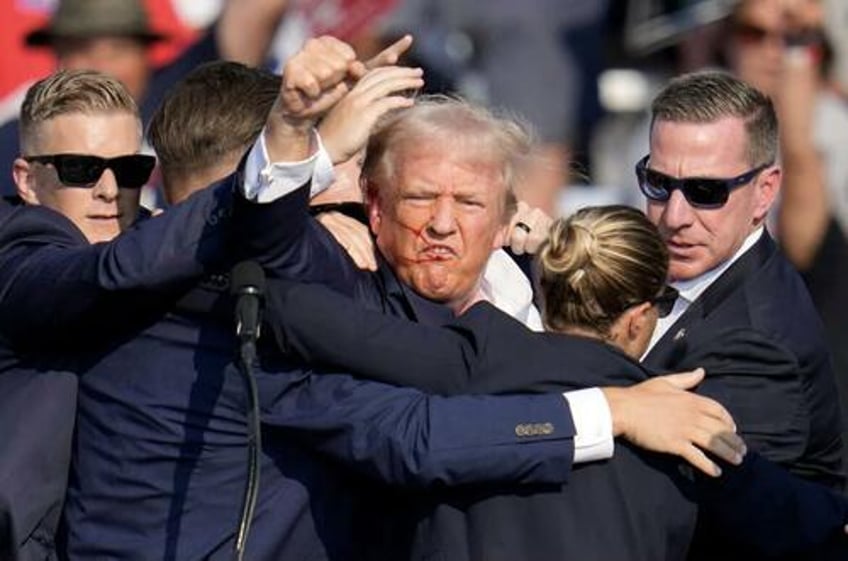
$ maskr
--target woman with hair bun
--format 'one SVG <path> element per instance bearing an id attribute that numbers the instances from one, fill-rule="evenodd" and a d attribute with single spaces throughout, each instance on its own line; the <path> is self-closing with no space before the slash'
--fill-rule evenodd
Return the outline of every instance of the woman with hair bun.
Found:
<path id="1" fill-rule="evenodd" d="M 552 225 L 549 238 L 539 252 L 540 284 L 544 300 L 543 318 L 548 331 L 600 338 L 617 347 L 635 359 L 640 357 L 646 350 L 657 319 L 669 314 L 677 296 L 676 290 L 666 284 L 668 252 L 655 227 L 640 211 L 624 206 L 585 208 L 567 219 L 560 219 Z"/>
<path id="2" fill-rule="evenodd" d="M 668 252 L 657 231 L 640 211 L 622 206 L 585 208 L 568 218 L 555 221 L 537 259 L 546 332 L 537 334 L 484 301 L 476 303 L 447 327 L 432 327 L 362 309 L 355 315 L 335 313 L 356 303 L 322 286 L 284 282 L 268 287 L 269 304 L 280 310 L 271 326 L 281 348 L 314 364 L 329 365 L 390 384 L 412 386 L 436 394 L 546 392 L 602 386 L 608 400 L 618 399 L 617 388 L 645 381 L 654 376 L 637 361 L 647 348 L 657 319 L 670 313 L 677 295 L 666 283 Z M 452 560 L 544 561 L 558 559 L 649 561 L 684 560 L 696 525 L 696 499 L 710 521 L 750 548 L 751 556 L 796 553 L 817 544 L 843 527 L 837 515 L 824 523 L 814 515 L 843 500 L 825 488 L 801 481 L 749 452 L 741 469 L 724 463 L 725 476 L 718 479 L 693 477 L 692 469 L 673 456 L 651 453 L 618 439 L 612 460 L 575 465 L 568 486 L 539 488 L 515 485 L 475 489 L 431 490 L 420 503 L 398 505 L 385 517 L 396 539 L 413 544 L 408 559 L 423 559 L 435 551 Z M 778 501 L 780 508 L 763 510 L 766 500 Z M 776 538 L 774 527 L 787 528 Z M 545 429 L 531 423 L 522 429 Z"/>
<path id="3" fill-rule="evenodd" d="M 280 287 L 268 287 L 269 305 L 278 307 L 281 323 L 272 326 L 281 348 L 316 364 L 329 364 L 368 378 L 442 394 L 479 393 L 550 392 L 603 386 L 608 399 L 616 399 L 615 386 L 628 386 L 652 377 L 636 360 L 645 348 L 658 315 L 667 313 L 675 297 L 665 284 L 668 255 L 655 227 L 638 211 L 625 207 L 603 207 L 583 210 L 568 219 L 555 222 L 549 239 L 539 257 L 547 333 L 535 333 L 486 302 L 478 302 L 447 328 L 430 327 L 363 309 L 352 322 L 353 314 L 336 314 L 336 310 L 356 304 L 324 287 L 286 283 Z M 527 488 L 514 485 L 488 489 L 485 493 L 455 489 L 427 495 L 426 521 L 417 525 L 412 544 L 433 544 L 452 559 L 552 560 L 556 559 L 683 560 L 694 528 L 696 509 L 686 490 L 691 484 L 677 468 L 678 458 L 644 452 L 623 441 L 610 461 L 574 465 L 569 485 L 559 488 Z M 392 534 L 400 527 L 415 528 L 416 523 L 402 524 L 404 508 L 387 517 L 393 520 Z M 528 423 L 527 430 L 546 428 Z M 417 545 L 409 558 L 419 558 Z"/>

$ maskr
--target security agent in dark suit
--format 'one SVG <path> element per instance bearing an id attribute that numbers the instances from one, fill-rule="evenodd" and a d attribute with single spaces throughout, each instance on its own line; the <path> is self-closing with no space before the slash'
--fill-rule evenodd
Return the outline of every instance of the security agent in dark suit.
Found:
<path id="1" fill-rule="evenodd" d="M 141 134 L 132 102 L 117 82 L 93 73 L 60 73 L 33 87 L 23 120 L 37 130 L 30 153 L 15 166 L 22 196 L 32 204 L 9 214 L 1 227 L 3 356 L 7 373 L 29 367 L 39 374 L 62 366 L 81 375 L 77 431 L 66 514 L 68 557 L 136 555 L 186 559 L 229 556 L 244 471 L 242 393 L 232 365 L 234 343 L 230 304 L 213 285 L 190 290 L 213 262 L 226 267 L 235 233 L 240 248 L 271 252 L 279 243 L 278 232 L 291 236 L 275 210 L 285 204 L 252 205 L 232 190 L 241 172 L 166 213 L 106 243 L 120 229 L 124 211 L 136 202 L 123 186 L 140 186 L 132 160 L 109 150 L 137 151 Z M 371 476 L 407 483 L 450 483 L 504 478 L 530 482 L 564 480 L 571 464 L 573 426 L 561 396 L 441 399 L 340 377 L 310 377 L 308 373 L 274 364 L 260 380 L 267 423 L 285 430 L 263 459 L 268 490 L 256 511 L 266 530 L 249 543 L 248 554 L 253 558 L 350 557 L 355 544 L 348 489 L 356 485 L 313 451 L 343 457 Z M 529 415 L 528 410 L 550 420 L 556 431 L 517 443 L 512 428 Z M 195 203 L 211 199 L 210 208 L 223 196 L 233 200 L 229 207 L 254 209 L 240 228 L 221 228 L 229 219 Z M 467 410 L 477 411 L 480 423 L 456 425 Z M 39 315 L 47 300 L 54 313 Z"/>
<path id="2" fill-rule="evenodd" d="M 663 290 L 667 259 L 663 243 L 648 220 L 635 209 L 612 207 L 582 210 L 566 222 L 558 221 L 539 260 L 546 305 L 545 324 L 553 333 L 533 334 L 487 304 L 475 305 L 446 328 L 429 328 L 375 314 L 340 314 L 336 311 L 352 305 L 337 294 L 314 285 L 284 284 L 271 292 L 272 303 L 285 311 L 273 327 L 282 347 L 313 361 L 350 367 L 358 374 L 441 392 L 537 390 L 598 384 L 631 384 L 653 376 L 634 360 L 645 351 L 656 319 L 672 310 L 674 289 Z M 694 499 L 701 507 L 724 506 L 716 518 L 723 531 L 740 539 L 757 554 L 812 552 L 817 556 L 845 554 L 848 543 L 842 535 L 848 502 L 825 488 L 796 478 L 754 455 L 739 468 L 727 466 L 721 479 L 686 481 L 671 458 L 647 454 L 623 444 L 610 461 L 576 467 L 568 487 L 553 489 L 492 486 L 419 498 L 415 512 L 420 518 L 412 558 L 425 558 L 438 552 L 449 559 L 683 559 L 694 527 Z M 551 375 L 552 365 L 563 363 L 573 367 L 574 375 Z M 522 431 L 544 430 L 543 426 L 527 425 Z M 415 340 L 414 348 L 403 348 L 402 342 Z"/>
<path id="3" fill-rule="evenodd" d="M 76 401 L 77 379 L 60 361 L 46 368 L 39 361 L 57 350 L 56 325 L 71 332 L 84 325 L 104 327 L 106 306 L 121 305 L 112 295 L 117 290 L 131 290 L 141 285 L 166 289 L 222 264 L 218 257 L 224 251 L 205 251 L 211 246 L 223 247 L 227 241 L 229 217 L 233 212 L 232 185 L 227 182 L 201 195 L 166 219 L 136 231 L 114 246 L 91 246 L 90 251 L 75 251 L 73 247 L 110 237 L 133 220 L 137 207 L 138 190 L 152 171 L 152 157 L 139 155 L 141 130 L 135 105 L 120 83 L 95 73 L 79 72 L 48 79 L 41 93 L 58 103 L 51 108 L 62 115 L 36 111 L 29 114 L 24 156 L 16 160 L 13 172 L 26 205 L 0 205 L 0 229 L 2 233 L 3 289 L 0 340 L 0 379 L 4 435 L 0 474 L 3 514 L 14 533 L 6 543 L 11 555 L 26 559 L 45 559 L 55 554 L 53 540 L 64 498 Z M 83 114 L 83 105 L 75 106 L 83 97 L 103 109 L 95 118 Z M 183 248 L 187 257 L 181 260 L 158 245 L 164 239 Z M 52 274 L 60 271 L 74 279 L 70 293 L 52 290 L 65 278 Z M 39 294 L 37 304 L 30 308 L 19 290 L 24 283 L 28 292 Z M 259 223 L 261 216 L 246 215 L 246 224 Z M 53 248 L 40 253 L 42 260 L 30 260 L 40 247 Z M 86 322 L 80 322 L 80 314 L 87 310 Z M 162 274 L 162 265 L 169 266 L 168 274 Z"/>
<path id="4" fill-rule="evenodd" d="M 771 101 L 757 90 L 728 75 L 710 72 L 687 75 L 672 81 L 653 101 L 650 152 L 637 166 L 638 183 L 647 200 L 647 215 L 658 227 L 670 251 L 670 279 L 681 295 L 671 315 L 659 323 L 644 362 L 655 369 L 676 369 L 697 363 L 708 371 L 701 390 L 729 407 L 749 447 L 801 477 L 842 490 L 845 474 L 841 459 L 840 415 L 834 379 L 819 320 L 801 279 L 775 246 L 763 224 L 780 188 L 781 170 L 777 160 L 777 123 Z M 693 553 L 728 559 L 735 549 L 706 531 Z"/>
<path id="5" fill-rule="evenodd" d="M 411 316 L 424 321 L 433 321 L 451 314 L 450 310 L 417 294 L 418 289 L 426 292 L 427 278 L 418 283 L 414 291 L 402 284 L 388 266 L 375 275 L 365 275 L 354 269 L 343 252 L 309 218 L 306 207 L 306 189 L 287 192 L 284 198 L 290 206 L 285 222 L 290 234 L 298 233 L 284 245 L 284 250 L 270 267 L 275 272 L 343 284 L 365 301 L 391 312 Z M 491 168 L 486 175 L 479 198 L 462 194 L 456 198 L 466 210 L 481 209 L 475 219 L 480 236 L 469 236 L 469 243 L 481 246 L 468 250 L 473 266 L 469 269 L 464 249 L 456 238 L 429 249 L 429 259 L 424 258 L 421 273 L 437 273 L 441 267 L 438 262 L 445 262 L 448 281 L 445 292 L 433 293 L 433 297 L 442 301 L 451 300 L 456 304 L 467 301 L 468 291 L 476 289 L 481 271 L 478 264 L 485 263 L 485 255 L 479 247 L 492 248 L 504 215 L 497 212 L 502 207 L 505 190 L 493 191 L 489 183 L 492 179 Z M 308 130 L 303 123 L 310 121 L 299 112 L 322 107 L 328 97 L 332 99 L 340 90 L 337 82 L 331 82 L 332 74 L 323 71 L 318 74 L 307 73 L 307 80 L 300 85 L 294 76 L 284 80 L 283 94 L 278 102 L 280 113 L 272 112 L 259 145 L 266 149 L 272 160 L 277 158 L 277 131 L 286 130 L 293 136 L 284 146 L 304 146 L 310 143 Z M 365 76 L 354 89 L 362 85 L 366 94 L 356 106 L 368 130 L 382 108 L 407 105 L 409 100 L 392 96 L 388 103 L 379 103 L 383 97 L 391 93 L 382 82 L 396 75 L 393 69 L 389 72 L 374 71 Z M 677 402 L 683 408 L 696 404 L 695 418 L 712 418 L 710 432 L 731 431 L 721 408 L 686 393 L 666 381 L 659 401 Z M 265 169 L 260 175 L 261 180 L 273 184 L 280 165 L 251 164 L 252 157 L 263 155 L 261 151 L 254 149 L 246 167 L 248 177 L 255 176 L 249 169 Z M 324 41 L 307 43 L 307 55 L 318 48 L 320 56 L 314 58 L 322 64 L 339 56 L 338 46 L 332 42 L 326 50 Z M 531 430 L 522 438 L 539 438 L 557 431 L 557 422 L 532 423 L 525 420 L 520 425 L 542 425 L 544 430 Z M 692 442 L 685 423 L 673 426 L 673 433 L 683 426 L 674 439 L 674 445 L 682 444 L 688 452 Z M 346 153 L 345 143 L 359 147 L 363 134 L 341 136 L 342 148 L 337 152 Z M 376 527 L 385 513 L 377 509 L 372 518 L 368 518 L 370 527 Z M 302 57 L 289 65 L 301 71 L 308 68 Z M 717 451 L 733 458 L 736 451 L 716 446 Z M 392 258 L 399 260 L 405 259 L 401 246 Z M 379 504 L 379 495 L 373 495 L 369 500 L 369 505 Z M 471 110 L 472 122 L 480 116 L 480 109 Z M 342 60 L 341 75 L 347 72 L 348 61 Z M 369 542 L 365 533 L 356 536 L 359 542 Z M 449 251 L 457 255 L 459 264 L 448 257 Z M 316 83 L 323 89 L 321 93 L 312 90 Z M 448 168 L 457 165 L 462 168 L 461 162 L 449 162 Z M 391 199 L 389 193 L 384 193 L 387 206 Z M 286 173 L 291 173 L 297 166 L 289 166 Z M 711 464 L 703 456 L 706 470 Z M 344 414 L 357 414 L 354 408 Z M 467 423 L 469 414 L 464 415 L 463 423 Z M 383 235 L 390 236 L 388 226 Z M 391 212 L 388 206 L 379 210 Z M 509 135 L 515 134 L 514 128 L 510 128 Z M 707 436 L 705 444 L 713 444 Z M 473 156 L 468 163 L 477 162 Z M 435 235 L 428 231 L 424 237 Z M 405 270 L 403 277 L 410 280 Z M 504 152 L 497 151 L 499 159 Z M 482 120 L 491 126 L 492 121 Z M 274 418 L 265 416 L 267 422 Z M 476 421 L 483 421 L 472 414 Z"/>
<path id="6" fill-rule="evenodd" d="M 592 385 L 633 383 L 653 376 L 634 360 L 645 351 L 657 316 L 667 315 L 674 302 L 675 291 L 665 288 L 667 254 L 654 226 L 637 210 L 621 207 L 585 209 L 566 221 L 558 221 L 540 257 L 547 334 L 533 334 L 486 303 L 475 305 L 446 328 L 431 328 L 361 311 L 344 313 L 352 304 L 336 293 L 315 285 L 277 283 L 270 300 L 282 312 L 268 316 L 283 348 L 317 362 L 348 366 L 361 375 L 442 392 L 466 391 L 498 392 Z M 727 466 L 723 478 L 686 480 L 671 458 L 646 454 L 624 444 L 610 461 L 576 467 L 569 485 L 561 489 L 490 486 L 419 498 L 417 532 L 412 558 L 427 558 L 437 552 L 449 559 L 683 559 L 694 527 L 694 499 L 701 507 L 722 507 L 711 513 L 723 531 L 738 538 L 756 555 L 808 552 L 819 558 L 838 558 L 848 552 L 848 542 L 842 534 L 848 510 L 847 501 L 823 487 L 795 478 L 754 454 L 741 467 Z M 574 375 L 552 375 L 552 364 L 567 363 L 573 367 Z M 521 426 L 522 434 L 544 429 L 544 425 Z M 404 350 L 403 341 L 416 340 L 415 350 Z"/>

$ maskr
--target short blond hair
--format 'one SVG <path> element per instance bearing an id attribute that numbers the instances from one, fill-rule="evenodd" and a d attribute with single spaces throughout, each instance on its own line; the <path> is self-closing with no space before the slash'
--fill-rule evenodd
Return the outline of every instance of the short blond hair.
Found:
<path id="1" fill-rule="evenodd" d="M 608 336 L 612 325 L 628 307 L 653 299 L 664 289 L 669 261 L 667 249 L 656 228 L 641 211 L 629 207 L 615 206 L 585 208 L 566 219 L 559 219 L 552 225 L 549 238 L 540 250 L 539 256 L 540 280 L 544 302 L 544 323 L 550 330 L 562 332 L 575 327 L 588 329 L 602 336 Z"/>
<path id="2" fill-rule="evenodd" d="M 118 80 L 100 72 L 85 70 L 61 70 L 33 84 L 27 92 L 21 109 L 20 120 L 20 146 L 25 155 L 31 155 L 39 126 L 45 122 L 62 115 L 76 113 L 88 114 L 122 112 L 130 113 L 139 120 L 139 130 L 141 135 L 141 128 L 138 107 L 123 84 Z"/>

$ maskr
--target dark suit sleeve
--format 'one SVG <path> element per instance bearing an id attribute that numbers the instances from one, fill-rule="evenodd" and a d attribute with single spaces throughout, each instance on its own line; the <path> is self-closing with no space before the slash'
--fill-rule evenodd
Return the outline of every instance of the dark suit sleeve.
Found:
<path id="1" fill-rule="evenodd" d="M 801 368 L 794 354 L 761 333 L 747 327 L 716 332 L 709 340 L 690 345 L 682 362 L 674 367 L 677 371 L 703 367 L 708 374 L 697 391 L 716 400 L 727 408 L 735 420 L 740 434 L 752 450 L 761 451 L 766 458 L 781 464 L 789 464 L 803 456 L 808 438 L 806 420 L 808 413 L 804 406 Z"/>
<path id="2" fill-rule="evenodd" d="M 53 537 L 57 529 L 64 501 L 70 458 L 77 392 L 77 376 L 64 372 L 38 372 L 19 369 L 0 374 L 0 425 L 2 432 L 0 444 L 0 520 L 5 518 L 6 530 L 0 525 L 0 543 L 12 549 L 20 548 L 22 559 L 46 559 L 53 546 Z M 14 535 L 4 536 L 7 531 L 13 531 Z"/>
<path id="3" fill-rule="evenodd" d="M 287 233 L 285 227 L 280 227 L 280 216 L 292 202 L 286 199 L 266 205 L 251 204 L 235 193 L 239 174 L 234 174 L 214 186 L 200 191 L 181 204 L 174 206 L 160 216 L 142 221 L 110 242 L 89 245 L 76 227 L 64 217 L 44 207 L 21 207 L 10 212 L 0 227 L 0 332 L 11 341 L 24 342 L 36 337 L 43 342 L 70 332 L 78 325 L 89 325 L 98 320 L 105 326 L 127 312 L 126 304 L 142 305 L 136 300 L 142 293 L 155 293 L 176 288 L 209 272 L 246 257 L 270 260 Z"/>
<path id="4" fill-rule="evenodd" d="M 262 419 L 265 424 L 286 431 L 290 436 L 364 474 L 392 484 L 407 486 L 451 485 L 486 482 L 561 483 L 565 481 L 572 465 L 574 428 L 566 401 L 561 395 L 493 396 L 460 396 L 447 398 L 426 395 L 410 388 L 400 388 L 338 374 L 317 374 L 286 378 L 284 372 L 261 376 L 258 382 L 263 408 Z"/>
<path id="5" fill-rule="evenodd" d="M 252 254 L 264 254 L 263 266 L 271 277 L 324 284 L 344 294 L 351 295 L 357 278 L 360 272 L 346 252 L 323 226 L 310 214 L 309 199 L 310 191 L 307 183 L 278 201 L 278 229 L 274 236 L 276 244 L 273 252 L 266 251 L 266 246 L 254 247 L 255 243 L 263 240 L 243 236 L 245 249 Z"/>
<path id="6" fill-rule="evenodd" d="M 848 539 L 843 533 L 843 527 L 848 521 L 848 502 L 846 498 L 823 486 L 799 478 L 755 453 L 749 453 L 740 466 L 722 465 L 723 475 L 719 479 L 699 477 L 698 487 L 701 522 L 706 525 L 708 535 L 718 535 L 730 539 L 734 545 L 749 551 L 752 558 L 792 556 L 802 554 L 811 559 L 848 559 Z"/>
<path id="7" fill-rule="evenodd" d="M 311 364 L 320 364 L 345 370 L 359 376 L 392 384 L 413 387 L 433 393 L 448 394 L 467 391 L 468 382 L 474 371 L 482 366 L 483 358 L 479 352 L 485 344 L 485 331 L 457 325 L 440 327 L 425 325 L 366 309 L 353 300 L 322 285 L 275 281 L 268 284 L 268 311 L 266 319 L 280 348 L 285 352 L 294 355 Z"/>

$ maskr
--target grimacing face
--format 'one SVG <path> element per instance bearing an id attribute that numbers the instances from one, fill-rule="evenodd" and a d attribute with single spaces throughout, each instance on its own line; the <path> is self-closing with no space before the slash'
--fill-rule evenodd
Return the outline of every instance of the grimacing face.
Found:
<path id="1" fill-rule="evenodd" d="M 369 195 L 369 220 L 378 247 L 400 279 L 423 297 L 447 304 L 458 314 L 475 299 L 486 263 L 494 250 L 502 246 L 507 228 L 505 218 L 506 188 L 501 178 L 501 168 L 496 164 L 469 157 L 462 149 L 449 143 L 434 147 L 413 147 L 396 157 L 394 178 L 392 185 L 381 185 L 375 194 Z"/>
<path id="2" fill-rule="evenodd" d="M 733 190 L 726 204 L 719 209 L 694 208 L 677 188 L 666 202 L 647 200 L 647 217 L 658 227 L 670 253 L 669 276 L 671 281 L 689 280 L 699 276 L 726 261 L 740 248 L 747 236 L 762 223 L 778 192 L 781 173 L 777 166 L 771 166 L 756 176 L 751 183 Z M 674 177 L 700 177 L 731 178 L 741 174 L 764 162 L 751 163 L 746 158 L 747 136 L 743 122 L 740 118 L 727 117 L 711 123 L 689 123 L 662 121 L 655 122 L 651 131 L 649 168 Z"/>
<path id="3" fill-rule="evenodd" d="M 14 164 L 14 176 L 19 195 L 28 204 L 45 206 L 63 214 L 77 226 L 91 243 L 111 240 L 135 220 L 139 205 L 140 189 L 120 189 L 111 169 L 105 170 L 95 185 L 88 187 L 70 187 L 62 184 L 54 167 L 48 164 L 32 163 L 18 157 Z M 138 153 L 140 149 L 141 124 L 133 113 L 122 111 L 92 114 L 74 113 L 59 115 L 39 125 L 29 156 L 63 154 L 84 154 L 107 158 Z"/>

